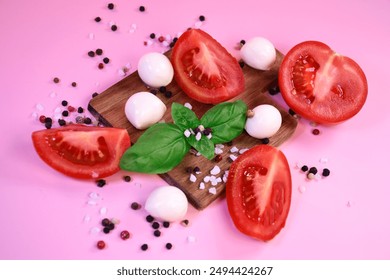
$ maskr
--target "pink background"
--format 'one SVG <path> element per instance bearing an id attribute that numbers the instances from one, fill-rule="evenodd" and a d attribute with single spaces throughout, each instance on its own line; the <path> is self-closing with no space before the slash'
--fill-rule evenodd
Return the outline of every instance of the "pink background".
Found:
<path id="1" fill-rule="evenodd" d="M 109 1 L 77 1 L 73 0 L 43 1 L 0 1 L 0 36 L 2 120 L 0 184 L 0 259 L 390 259 L 390 187 L 388 182 L 389 166 L 389 123 L 390 79 L 388 71 L 390 43 L 390 4 L 388 0 L 358 1 L 244 1 L 208 1 L 135 1 L 115 0 L 116 8 L 112 12 L 105 7 Z M 233 226 L 228 214 L 225 199 L 220 199 L 200 213 L 191 207 L 188 214 L 191 224 L 187 229 L 176 223 L 163 231 L 161 238 L 154 238 L 151 227 L 143 220 L 147 212 L 130 210 L 129 204 L 134 201 L 143 202 L 152 189 L 165 183 L 158 177 L 134 174 L 132 183 L 126 183 L 120 178 L 127 173 L 121 172 L 107 179 L 108 185 L 100 190 L 93 182 L 72 179 L 54 171 L 39 159 L 32 146 L 31 132 L 42 128 L 33 113 L 51 115 L 64 98 L 76 106 L 86 106 L 93 92 L 100 92 L 122 79 L 117 70 L 130 63 L 134 72 L 140 55 L 152 51 L 165 51 L 159 43 L 147 47 L 142 44 L 151 33 L 175 35 L 196 24 L 200 15 L 207 17 L 201 28 L 213 36 L 236 56 L 236 42 L 256 36 L 268 37 L 283 54 L 296 44 L 305 40 L 319 40 L 357 61 L 365 72 L 369 83 L 369 96 L 363 109 L 354 119 L 334 127 L 319 127 L 321 134 L 317 136 L 311 134 L 312 127 L 307 121 L 301 120 L 294 136 L 280 147 L 290 162 L 293 181 L 293 192 L 291 208 L 285 229 L 273 240 L 267 243 L 256 241 L 239 233 Z M 330 168 L 331 177 L 310 182 L 294 167 L 296 162 Z M 105 216 L 122 220 L 116 229 L 108 235 L 90 232 Z M 99 58 L 88 58 L 87 52 L 101 47 L 111 60 L 104 70 L 97 69 Z M 88 205 L 90 192 L 98 192 L 103 199 L 95 206 Z M 123 228 L 133 233 L 133 239 L 122 241 L 118 235 Z M 106 241 L 108 248 L 100 251 L 94 246 L 100 238 Z M 116 33 L 109 30 L 109 21 L 113 21 L 120 27 Z M 142 243 L 149 243 L 150 249 L 143 253 L 139 248 Z M 175 246 L 170 252 L 164 248 L 165 242 L 172 242 Z M 51 79 L 57 75 L 61 80 L 61 84 L 54 84 Z M 139 5 L 144 5 L 147 10 L 144 14 L 138 11 Z M 108 210 L 106 216 L 99 213 L 103 206 Z M 102 17 L 102 23 L 93 22 L 96 16 Z M 69 86 L 74 80 L 78 83 L 77 89 Z M 196 242 L 188 242 L 188 236 L 196 237 Z M 322 158 L 328 158 L 326 165 L 318 161 Z M 44 105 L 42 112 L 37 109 L 36 104 Z M 88 223 L 83 220 L 86 215 L 92 217 Z M 307 188 L 302 194 L 298 188 Z"/>

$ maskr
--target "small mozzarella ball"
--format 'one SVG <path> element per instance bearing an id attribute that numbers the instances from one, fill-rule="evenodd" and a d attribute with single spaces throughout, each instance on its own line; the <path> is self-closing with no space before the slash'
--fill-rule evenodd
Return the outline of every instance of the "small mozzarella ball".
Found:
<path id="1" fill-rule="evenodd" d="M 145 209 L 150 215 L 163 221 L 173 222 L 182 220 L 185 216 L 187 212 L 188 207 L 188 203 L 187 199 L 185 195 L 179 188 L 172 186 L 162 186 L 154 190 L 148 197 L 145 204 Z"/>
<path id="2" fill-rule="evenodd" d="M 268 138 L 272 136 L 280 129 L 282 122 L 282 117 L 278 109 L 271 105 L 265 104 L 257 106 L 253 110 L 254 116 L 250 118 L 247 118 L 245 129 L 249 135 L 255 138 L 261 139 Z"/>
<path id="3" fill-rule="evenodd" d="M 145 129 L 156 123 L 160 121 L 167 109 L 165 104 L 157 97 L 153 94 L 149 92 L 139 92 L 132 95 L 127 101 L 125 105 L 125 114 L 130 123 L 137 129 Z"/>
<path id="4" fill-rule="evenodd" d="M 264 38 L 260 37 L 254 37 L 245 43 L 242 47 L 240 51 L 241 57 L 246 64 L 256 69 L 263 70 L 269 70 L 274 63 L 276 59 L 276 51 L 274 45 L 268 40 Z"/>
<path id="5" fill-rule="evenodd" d="M 160 53 L 155 52 L 151 52 L 142 56 L 139 61 L 138 66 L 138 73 L 143 82 L 152 87 L 159 88 L 157 87 L 166 86 L 171 82 L 173 78 L 174 72 L 172 65 L 169 59 L 164 55 Z"/>

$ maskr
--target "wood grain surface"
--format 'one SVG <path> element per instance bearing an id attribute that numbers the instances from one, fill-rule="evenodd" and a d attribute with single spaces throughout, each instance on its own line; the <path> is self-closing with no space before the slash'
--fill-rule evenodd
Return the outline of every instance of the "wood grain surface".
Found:
<path id="1" fill-rule="evenodd" d="M 244 149 L 249 148 L 262 143 L 259 139 L 252 138 L 245 131 L 229 145 L 225 144 L 223 149 L 222 158 L 219 162 L 208 160 L 201 156 L 197 156 L 195 152 L 187 154 L 181 164 L 176 167 L 168 173 L 159 175 L 170 185 L 177 186 L 186 194 L 189 201 L 194 207 L 200 210 L 208 206 L 224 192 L 225 186 L 223 182 L 213 186 L 210 182 L 206 183 L 204 189 L 199 188 L 205 176 L 210 176 L 210 170 L 218 164 L 222 172 L 214 176 L 223 178 L 224 171 L 229 169 L 231 162 L 230 155 L 239 156 L 239 152 L 231 153 L 231 148 Z M 125 103 L 132 94 L 142 91 L 152 90 L 145 85 L 139 77 L 138 72 L 134 72 L 92 99 L 88 106 L 89 111 L 101 122 L 107 126 L 126 128 L 134 144 L 144 131 L 138 130 L 129 123 L 124 112 Z M 249 109 L 261 104 L 271 104 L 278 108 L 282 115 L 282 125 L 280 129 L 270 140 L 269 145 L 279 146 L 293 134 L 297 125 L 297 121 L 277 104 L 272 99 L 266 90 L 276 84 L 278 71 L 283 55 L 277 51 L 277 60 L 271 69 L 267 71 L 256 70 L 246 65 L 242 68 L 245 79 L 245 91 L 231 101 L 241 99 L 247 104 Z M 163 118 L 164 122 L 172 122 L 170 107 L 173 102 L 183 104 L 187 102 L 191 104 L 194 112 L 200 117 L 213 106 L 200 103 L 188 97 L 173 80 L 167 87 L 167 90 L 172 92 L 172 96 L 168 98 L 163 93 L 157 93 L 158 97 L 166 104 L 167 110 Z M 189 181 L 190 175 L 188 168 L 199 167 L 201 173 L 195 174 L 196 182 Z M 170 51 L 165 54 L 170 57 Z"/>

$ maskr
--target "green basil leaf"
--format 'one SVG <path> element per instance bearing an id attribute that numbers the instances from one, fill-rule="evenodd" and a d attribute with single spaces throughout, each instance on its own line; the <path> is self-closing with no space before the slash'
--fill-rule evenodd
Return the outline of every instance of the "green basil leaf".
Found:
<path id="1" fill-rule="evenodd" d="M 212 140 L 214 144 L 224 143 L 228 142 L 232 140 L 241 134 L 245 126 L 246 120 L 247 106 L 242 100 L 238 100 L 234 102 L 227 102 L 221 103 L 213 107 L 205 113 L 201 119 L 201 124 L 206 128 L 212 128 Z"/>
<path id="2" fill-rule="evenodd" d="M 206 136 L 202 135 L 201 139 L 198 141 L 196 140 L 195 135 L 191 135 L 187 138 L 187 142 L 201 154 L 208 159 L 211 160 L 214 158 L 214 143 L 209 139 Z"/>
<path id="3" fill-rule="evenodd" d="M 181 129 L 174 124 L 162 123 L 156 123 L 145 131 L 133 146 L 128 149 L 123 155 L 120 161 L 120 168 L 126 170 L 136 172 L 154 174 L 159 174 L 168 172 L 180 163 L 189 150 L 190 146 L 187 141 Z"/>
<path id="4" fill-rule="evenodd" d="M 192 129 L 199 126 L 200 122 L 196 115 L 193 111 L 186 107 L 178 103 L 173 103 L 171 109 L 171 114 L 174 122 L 177 126 L 183 130 L 183 131 L 187 129 L 192 128 Z"/>

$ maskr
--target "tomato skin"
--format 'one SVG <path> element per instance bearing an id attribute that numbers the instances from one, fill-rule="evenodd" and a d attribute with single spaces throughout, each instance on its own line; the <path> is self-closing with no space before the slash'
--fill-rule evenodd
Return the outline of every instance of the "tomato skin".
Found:
<path id="1" fill-rule="evenodd" d="M 190 29 L 183 33 L 175 43 L 172 53 L 171 60 L 174 70 L 174 76 L 176 81 L 182 90 L 190 97 L 200 102 L 210 104 L 216 104 L 231 99 L 244 91 L 245 87 L 245 82 L 242 70 L 238 62 L 223 46 L 207 33 L 199 29 Z"/>
<path id="2" fill-rule="evenodd" d="M 241 232 L 256 239 L 267 241 L 275 237 L 285 225 L 286 220 L 289 212 L 291 201 L 291 176 L 289 166 L 287 160 L 281 151 L 269 145 L 259 145 L 252 148 L 237 158 L 231 165 L 226 186 L 226 196 L 229 213 L 237 229 Z"/>
<path id="3" fill-rule="evenodd" d="M 40 130 L 32 133 L 32 139 L 34 147 L 40 158 L 50 166 L 60 172 L 71 177 L 82 179 L 90 179 L 103 178 L 111 175 L 119 171 L 119 162 L 120 158 L 124 152 L 130 145 L 130 137 L 125 129 L 103 127 L 94 127 L 77 124 L 71 124 L 64 127 Z"/>
<path id="4" fill-rule="evenodd" d="M 361 110 L 367 98 L 368 88 L 366 76 L 358 64 L 350 58 L 338 54 L 325 44 L 317 41 L 307 41 L 299 44 L 292 48 L 285 56 L 281 64 L 278 77 L 280 90 L 284 99 L 288 106 L 298 114 L 307 119 L 318 123 L 331 125 L 340 123 L 353 117 Z"/>

